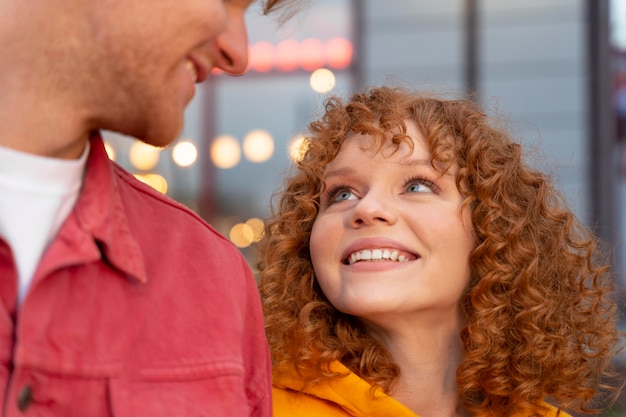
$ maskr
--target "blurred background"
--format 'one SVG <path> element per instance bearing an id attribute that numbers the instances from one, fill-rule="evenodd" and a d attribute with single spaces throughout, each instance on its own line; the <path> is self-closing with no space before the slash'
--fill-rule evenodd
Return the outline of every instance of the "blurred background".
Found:
<path id="1" fill-rule="evenodd" d="M 319 114 L 328 94 L 348 95 L 356 88 L 384 83 L 459 95 L 474 91 L 488 111 L 504 117 L 517 140 L 523 143 L 531 163 L 553 175 L 555 183 L 580 219 L 593 228 L 614 250 L 613 260 L 618 287 L 626 289 L 626 149 L 626 0 L 341 0 L 310 0 L 297 15 L 277 27 L 277 17 L 263 17 L 256 5 L 249 12 L 250 64 L 244 77 L 231 77 L 215 72 L 199 89 L 186 114 L 186 124 L 180 138 L 169 148 L 159 150 L 105 131 L 110 157 L 145 181 L 194 210 L 237 245 L 255 270 L 257 259 L 255 244 L 263 234 L 262 220 L 270 213 L 270 199 L 298 154 L 301 135 L 310 121 Z M 613 415 L 626 415 L 626 401 L 617 401 Z"/>

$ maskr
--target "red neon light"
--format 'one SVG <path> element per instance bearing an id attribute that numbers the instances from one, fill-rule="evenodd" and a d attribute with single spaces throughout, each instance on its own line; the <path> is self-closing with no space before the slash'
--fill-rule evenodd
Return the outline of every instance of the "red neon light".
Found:
<path id="1" fill-rule="evenodd" d="M 284 72 L 295 71 L 299 66 L 299 43 L 292 39 L 288 39 L 279 43 L 276 47 L 276 59 L 275 66 L 277 70 Z"/>
<path id="2" fill-rule="evenodd" d="M 298 69 L 303 69 L 307 71 L 312 71 L 325 66 L 336 69 L 343 69 L 349 66 L 352 61 L 353 51 L 352 42 L 344 38 L 334 38 L 325 43 L 318 39 L 310 38 L 299 42 L 292 39 L 285 40 L 276 45 L 264 41 L 253 44 L 250 48 L 250 56 L 248 68 L 258 72 L 267 72 L 273 70 L 285 72 L 294 71 Z"/>
<path id="3" fill-rule="evenodd" d="M 300 69 L 311 71 L 324 67 L 335 69 L 346 69 L 352 61 L 354 52 L 352 42 L 344 38 L 334 38 L 324 43 L 318 39 L 310 38 L 300 42 L 290 39 L 285 40 L 276 45 L 263 41 L 257 42 L 249 47 L 249 61 L 246 71 L 250 70 L 264 73 L 273 70 L 288 72 Z M 212 73 L 217 75 L 224 72 L 214 67 Z"/>
<path id="4" fill-rule="evenodd" d="M 324 52 L 324 44 L 318 39 L 311 38 L 305 40 L 300 43 L 299 52 L 299 66 L 305 70 L 313 71 L 323 66 L 325 61 Z"/>
<path id="5" fill-rule="evenodd" d="M 274 47 L 271 43 L 262 41 L 251 46 L 249 52 L 249 68 L 259 72 L 269 72 L 274 66 L 275 60 Z"/>
<path id="6" fill-rule="evenodd" d="M 335 38 L 326 43 L 326 59 L 328 66 L 337 69 L 343 69 L 349 66 L 352 60 L 353 52 L 353 46 L 351 42 L 344 38 Z"/>

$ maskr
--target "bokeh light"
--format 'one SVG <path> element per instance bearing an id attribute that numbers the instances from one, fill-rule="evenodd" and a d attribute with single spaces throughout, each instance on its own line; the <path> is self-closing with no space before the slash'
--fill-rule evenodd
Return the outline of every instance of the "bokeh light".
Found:
<path id="1" fill-rule="evenodd" d="M 249 48 L 249 68 L 250 68 L 258 72 L 267 72 L 273 69 L 274 63 L 274 46 L 270 42 L 262 41 L 256 43 Z"/>
<path id="2" fill-rule="evenodd" d="M 310 84 L 313 90 L 319 93 L 326 93 L 330 91 L 334 88 L 335 84 L 335 76 L 332 71 L 325 68 L 315 70 L 310 77 Z"/>
<path id="3" fill-rule="evenodd" d="M 280 42 L 276 47 L 276 68 L 280 71 L 286 72 L 296 70 L 299 65 L 299 43 L 292 39 L 287 39 Z"/>
<path id="4" fill-rule="evenodd" d="M 257 129 L 251 131 L 244 137 L 243 144 L 243 153 L 248 160 L 252 162 L 258 163 L 267 161 L 273 155 L 274 149 L 274 141 L 270 133 L 264 130 Z"/>
<path id="5" fill-rule="evenodd" d="M 197 159 L 198 153 L 196 146 L 192 142 L 188 141 L 181 141 L 174 146 L 172 150 L 172 157 L 175 163 L 179 166 L 183 167 L 187 167 L 193 165 Z"/>
<path id="6" fill-rule="evenodd" d="M 343 69 L 349 66 L 352 60 L 353 52 L 353 45 L 348 39 L 342 38 L 334 38 L 326 43 L 326 61 L 329 66 L 336 69 Z"/>
<path id="7" fill-rule="evenodd" d="M 354 46 L 350 40 L 342 37 L 335 37 L 325 42 L 316 38 L 308 38 L 300 41 L 290 38 L 281 41 L 275 45 L 267 41 L 259 41 L 249 46 L 249 59 L 246 69 L 264 73 L 274 70 L 285 72 L 300 70 L 311 71 L 327 66 L 336 69 L 345 69 L 351 64 L 354 52 Z M 217 74 L 224 72 L 213 68 L 212 73 Z"/>
<path id="8" fill-rule="evenodd" d="M 324 46 L 319 39 L 309 38 L 300 43 L 299 59 L 300 65 L 303 69 L 311 71 L 319 68 L 324 65 Z"/>
<path id="9" fill-rule="evenodd" d="M 221 135 L 216 138 L 211 145 L 210 152 L 211 159 L 215 166 L 219 168 L 226 169 L 232 168 L 238 164 L 241 158 L 241 149 L 239 143 L 236 138 L 228 135 Z"/>
<path id="10" fill-rule="evenodd" d="M 250 227 L 253 231 L 254 235 L 253 240 L 253 242 L 257 242 L 261 240 L 263 238 L 264 234 L 264 224 L 262 220 L 258 218 L 251 218 L 245 222 L 246 225 Z"/>
<path id="11" fill-rule="evenodd" d="M 160 175 L 151 173 L 147 174 L 134 174 L 135 178 L 151 186 L 151 187 L 164 194 L 166 194 L 168 189 L 168 185 L 166 179 Z"/>
<path id="12" fill-rule="evenodd" d="M 244 248 L 248 246 L 253 243 L 255 236 L 254 231 L 249 225 L 242 223 L 238 223 L 231 228 L 229 235 L 230 240 L 239 248 Z"/>
<path id="13" fill-rule="evenodd" d="M 148 171 L 154 168 L 159 161 L 160 149 L 136 140 L 130 147 L 129 156 L 130 162 L 135 169 L 143 171 Z"/>
<path id="14" fill-rule="evenodd" d="M 308 149 L 308 143 L 303 135 L 298 135 L 292 139 L 289 144 L 288 151 L 290 157 L 292 161 L 297 162 L 302 160 L 305 154 Z"/>

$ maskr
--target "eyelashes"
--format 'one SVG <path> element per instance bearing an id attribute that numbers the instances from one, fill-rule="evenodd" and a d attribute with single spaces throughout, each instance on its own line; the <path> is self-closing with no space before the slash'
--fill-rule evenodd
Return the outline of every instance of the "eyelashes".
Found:
<path id="1" fill-rule="evenodd" d="M 410 177 L 404 181 L 404 186 L 407 191 L 411 186 L 415 185 L 419 185 L 427 187 L 432 193 L 437 193 L 440 189 L 434 182 L 420 175 Z M 424 192 L 423 190 L 419 192 Z"/>
<path id="2" fill-rule="evenodd" d="M 324 193 L 324 197 L 323 200 L 326 201 L 326 204 L 329 205 L 335 202 L 347 200 L 352 199 L 348 197 L 355 195 L 354 194 L 349 185 L 341 183 L 329 187 L 328 187 Z M 336 198 L 340 195 L 345 193 L 345 198 Z"/>
<path id="3" fill-rule="evenodd" d="M 324 206 L 328 206 L 343 201 L 358 199 L 358 193 L 354 190 L 352 186 L 347 183 L 340 182 L 329 186 L 327 188 L 324 192 L 321 199 Z M 436 184 L 436 183 L 421 175 L 416 175 L 405 179 L 402 183 L 402 194 L 423 193 L 438 193 L 440 189 Z"/>

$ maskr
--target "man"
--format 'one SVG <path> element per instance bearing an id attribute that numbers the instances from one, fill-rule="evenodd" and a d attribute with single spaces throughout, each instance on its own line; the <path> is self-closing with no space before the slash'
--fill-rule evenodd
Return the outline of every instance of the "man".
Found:
<path id="1" fill-rule="evenodd" d="M 269 358 L 255 282 L 240 252 L 190 211 L 146 187 L 107 159 L 98 130 L 107 129 L 133 136 L 155 146 L 166 146 L 179 135 L 184 109 L 194 95 L 195 83 L 205 80 L 214 66 L 234 75 L 243 72 L 247 63 L 247 41 L 244 14 L 251 0 L 0 0 L 0 229 L 0 395 L 2 416 L 269 416 L 271 411 Z M 284 4 L 279 0 L 264 3 L 266 12 Z"/>

